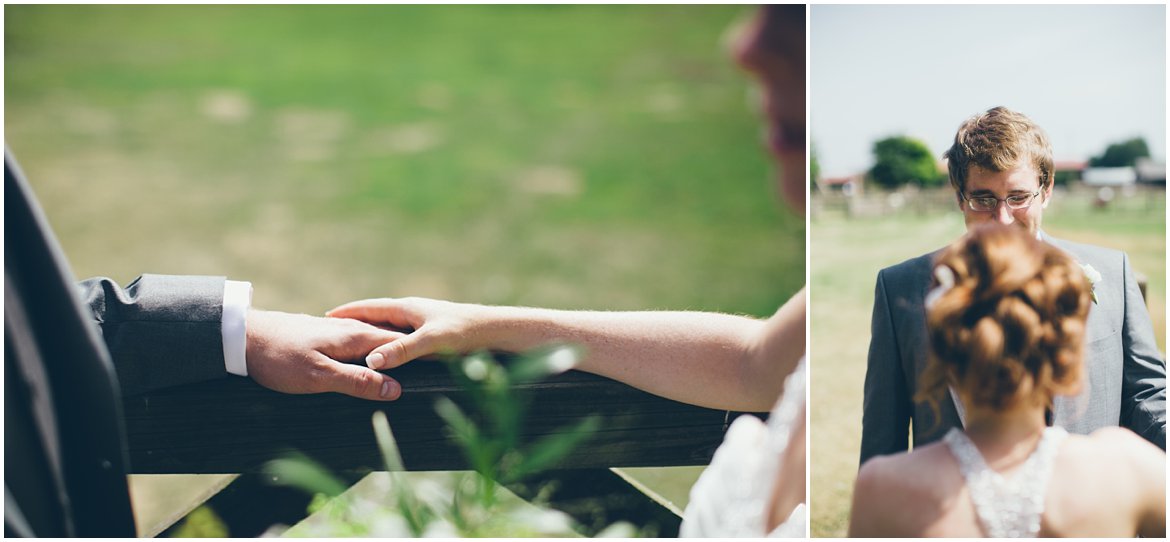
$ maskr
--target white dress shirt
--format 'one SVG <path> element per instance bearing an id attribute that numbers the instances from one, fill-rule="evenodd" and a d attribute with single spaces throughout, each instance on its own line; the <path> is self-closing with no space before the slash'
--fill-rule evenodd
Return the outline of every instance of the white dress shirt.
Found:
<path id="1" fill-rule="evenodd" d="M 250 282 L 226 280 L 224 290 L 224 300 L 221 327 L 224 361 L 227 372 L 241 376 L 248 376 L 246 360 L 246 316 L 251 304 L 253 288 Z"/>

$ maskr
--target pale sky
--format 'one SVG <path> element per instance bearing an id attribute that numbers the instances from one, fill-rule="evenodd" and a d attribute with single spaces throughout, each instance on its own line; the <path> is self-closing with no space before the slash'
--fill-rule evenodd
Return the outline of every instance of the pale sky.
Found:
<path id="1" fill-rule="evenodd" d="M 1165 5 L 1097 6 L 1083 5 L 891 6 L 863 5 L 812 5 L 811 10 L 810 48 L 810 131 L 823 176 L 841 176 L 864 171 L 872 165 L 871 147 L 876 140 L 895 134 L 920 138 L 939 157 L 950 145 L 958 125 L 968 117 L 1000 104 L 1028 115 L 1049 133 L 1056 160 L 1086 159 L 1102 153 L 1108 144 L 1139 136 L 1145 137 L 1155 158 L 1166 158 L 1166 78 Z"/>

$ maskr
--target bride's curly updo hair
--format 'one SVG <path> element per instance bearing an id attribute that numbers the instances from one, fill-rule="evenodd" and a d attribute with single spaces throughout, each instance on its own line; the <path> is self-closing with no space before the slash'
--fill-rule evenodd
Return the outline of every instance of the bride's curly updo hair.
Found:
<path id="1" fill-rule="evenodd" d="M 1080 387 L 1085 327 L 1092 291 L 1084 270 L 1068 255 L 1019 228 L 993 224 L 978 227 L 946 249 L 936 260 L 935 289 L 926 311 L 930 352 L 927 366 L 921 376 L 916 400 L 928 402 L 937 413 L 939 402 L 950 385 L 972 404 L 1003 410 L 1020 404 L 1051 405 L 1054 395 L 1075 393 Z M 953 286 L 947 289 L 947 271 L 938 272 L 938 266 L 946 266 L 953 275 Z"/>

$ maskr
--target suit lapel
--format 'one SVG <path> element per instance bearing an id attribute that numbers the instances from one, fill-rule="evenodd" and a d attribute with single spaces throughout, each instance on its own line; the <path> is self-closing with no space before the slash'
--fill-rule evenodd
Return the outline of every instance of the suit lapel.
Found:
<path id="1" fill-rule="evenodd" d="M 1124 277 L 1105 261 L 1080 245 L 1051 237 L 1044 233 L 1042 239 L 1066 252 L 1080 265 L 1091 265 L 1105 274 L 1096 287 L 1098 300 L 1090 305 L 1086 326 L 1083 385 L 1082 390 L 1076 396 L 1058 396 L 1054 398 L 1053 414 L 1054 424 L 1064 427 L 1073 433 L 1087 434 L 1097 427 L 1119 423 L 1114 402 L 1121 396 L 1120 370 L 1123 354 L 1119 340 L 1111 337 L 1120 331 L 1113 325 L 1119 318 L 1119 311 L 1124 311 L 1123 301 L 1119 299 Z"/>

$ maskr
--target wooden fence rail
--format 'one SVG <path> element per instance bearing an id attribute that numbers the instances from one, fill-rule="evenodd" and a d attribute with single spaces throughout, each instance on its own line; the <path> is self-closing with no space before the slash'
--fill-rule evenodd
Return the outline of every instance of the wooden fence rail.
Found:
<path id="1" fill-rule="evenodd" d="M 386 412 L 408 470 L 464 470 L 469 467 L 433 408 L 438 396 L 447 396 L 466 409 L 471 409 L 466 392 L 456 386 L 443 363 L 419 361 L 394 370 L 393 375 L 404 386 L 401 399 L 386 404 L 334 394 L 290 396 L 265 389 L 246 378 L 228 378 L 126 398 L 124 404 L 132 474 L 200 474 L 257 472 L 265 462 L 293 450 L 311 457 L 334 471 L 382 470 L 382 463 L 370 420 L 376 409 Z M 657 397 L 609 379 L 572 370 L 537 383 L 519 386 L 521 393 L 531 394 L 532 405 L 521 438 L 533 438 L 552 433 L 590 414 L 602 415 L 602 428 L 555 467 L 580 468 L 699 465 L 708 463 L 734 413 L 697 407 Z"/>

